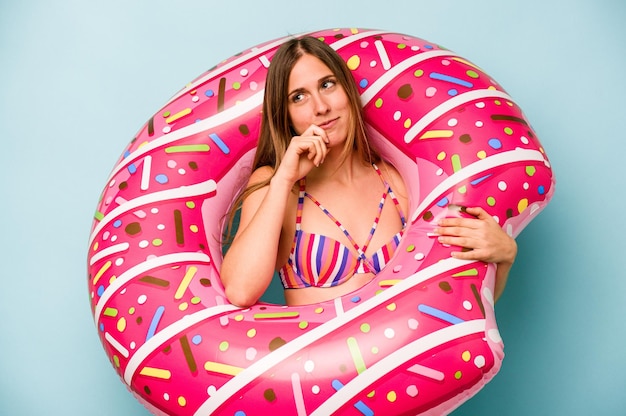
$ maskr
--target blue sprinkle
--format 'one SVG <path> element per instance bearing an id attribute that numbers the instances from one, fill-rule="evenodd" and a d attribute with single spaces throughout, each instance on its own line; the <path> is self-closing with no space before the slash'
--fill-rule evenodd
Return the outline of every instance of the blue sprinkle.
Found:
<path id="1" fill-rule="evenodd" d="M 538 188 L 538 192 L 540 195 L 544 195 L 545 193 L 545 189 L 543 185 L 540 185 Z"/>
<path id="2" fill-rule="evenodd" d="M 444 207 L 448 204 L 449 200 L 448 201 L 447 197 L 445 197 L 441 199 L 436 205 L 440 207 Z"/>
<path id="3" fill-rule="evenodd" d="M 130 151 L 128 150 L 126 150 L 123 155 L 123 158 L 125 158 L 129 156 L 130 155 Z"/>
<path id="4" fill-rule="evenodd" d="M 114 221 L 113 224 L 114 228 L 118 228 L 122 225 L 122 221 L 118 219 L 119 220 Z"/>
<path id="5" fill-rule="evenodd" d="M 374 416 L 374 413 L 372 409 L 367 406 L 364 402 L 360 401 L 358 401 L 358 402 L 354 404 L 354 407 L 365 416 Z"/>
<path id="6" fill-rule="evenodd" d="M 192 337 L 192 342 L 194 345 L 198 345 L 202 342 L 202 338 L 201 335 L 196 335 Z"/>
<path id="7" fill-rule="evenodd" d="M 423 46 L 425 47 L 423 48 L 427 49 L 431 49 L 435 48 L 431 45 L 427 44 Z"/>
<path id="8" fill-rule="evenodd" d="M 489 174 L 488 174 L 471 182 L 471 185 L 476 185 L 485 180 L 491 176 L 493 175 Z"/>
<path id="9" fill-rule="evenodd" d="M 344 386 L 341 382 L 340 380 L 334 379 L 333 381 L 332 379 L 331 386 L 337 391 L 339 391 Z"/>
<path id="10" fill-rule="evenodd" d="M 458 94 L 458 90 L 457 90 L 453 88 L 453 89 L 448 90 L 448 95 L 453 96 L 459 95 Z"/>
<path id="11" fill-rule="evenodd" d="M 360 302 L 361 298 L 360 296 L 355 296 L 351 298 L 351 300 L 353 303 L 357 303 Z"/>
<path id="12" fill-rule="evenodd" d="M 246 416 L 246 413 L 244 411 L 238 410 L 240 411 L 235 412 L 234 416 Z"/>
<path id="13" fill-rule="evenodd" d="M 130 164 L 127 169 L 128 169 L 129 173 L 133 174 L 136 173 L 137 169 L 135 165 L 136 164 Z"/>
<path id="14" fill-rule="evenodd" d="M 168 179 L 167 175 L 163 174 L 159 174 L 155 176 L 155 180 L 159 183 L 161 184 L 165 184 L 168 183 L 169 179 Z"/>
<path id="15" fill-rule="evenodd" d="M 100 331 L 104 332 L 104 324 L 101 322 L 99 325 L 99 327 Z"/>
<path id="16" fill-rule="evenodd" d="M 228 154 L 230 153 L 230 149 L 229 148 L 226 144 L 217 134 L 213 133 L 209 134 L 209 136 L 212 141 L 213 141 L 224 154 Z"/>
<path id="17" fill-rule="evenodd" d="M 156 310 L 154 315 L 151 321 L 146 338 L 146 341 L 153 337 L 156 331 L 158 325 L 163 315 L 165 310 L 165 306 L 159 306 Z"/>
<path id="18" fill-rule="evenodd" d="M 469 88 L 470 88 L 474 87 L 472 83 L 462 79 L 444 74 L 433 72 L 428 76 L 432 79 L 439 80 L 452 83 Z"/>
<path id="19" fill-rule="evenodd" d="M 496 138 L 492 138 L 488 140 L 488 145 L 494 149 L 498 150 L 499 149 L 502 147 L 502 144 L 500 140 Z"/>
<path id="20" fill-rule="evenodd" d="M 367 87 L 369 83 L 367 79 L 363 79 L 359 82 L 359 86 L 362 88 L 366 88 Z"/>
<path id="21" fill-rule="evenodd" d="M 459 324 L 465 321 L 458 317 L 441 310 L 424 304 L 418 305 L 418 310 L 423 313 L 450 323 L 451 324 Z"/>
<path id="22" fill-rule="evenodd" d="M 100 285 L 97 289 L 97 295 L 101 297 L 105 290 L 104 286 L 102 285 Z"/>
<path id="23" fill-rule="evenodd" d="M 205 90 L 205 95 L 208 97 L 213 97 L 214 95 L 214 91 L 210 89 L 206 91 Z"/>

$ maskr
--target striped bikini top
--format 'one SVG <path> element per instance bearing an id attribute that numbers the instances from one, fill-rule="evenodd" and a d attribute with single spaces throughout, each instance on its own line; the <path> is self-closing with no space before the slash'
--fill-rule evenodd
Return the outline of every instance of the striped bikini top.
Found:
<path id="1" fill-rule="evenodd" d="M 288 261 L 278 272 L 284 288 L 329 287 L 339 285 L 358 273 L 378 273 L 392 257 L 399 244 L 406 222 L 399 203 L 390 186 L 383 177 L 378 167 L 373 164 L 374 168 L 383 182 L 385 188 L 379 204 L 378 212 L 364 246 L 359 246 L 341 223 L 312 196 L 305 191 L 305 178 L 301 179 L 296 219 L 296 230 Z M 301 229 L 302 212 L 305 196 L 314 202 L 341 230 L 348 239 L 358 254 L 354 255 L 347 246 L 329 237 L 318 234 L 307 233 Z M 399 213 L 402 224 L 402 230 L 393 237 L 389 242 L 374 253 L 370 258 L 366 257 L 365 253 L 377 227 L 387 195 L 391 197 Z"/>

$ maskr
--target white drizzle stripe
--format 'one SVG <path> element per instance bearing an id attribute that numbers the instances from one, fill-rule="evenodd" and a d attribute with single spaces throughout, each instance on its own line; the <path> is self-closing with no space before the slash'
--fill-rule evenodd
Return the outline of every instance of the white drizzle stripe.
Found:
<path id="1" fill-rule="evenodd" d="M 145 191 L 145 190 L 149 189 L 151 168 L 152 156 L 148 155 L 144 158 L 141 180 L 140 187 L 140 189 Z"/>
<path id="2" fill-rule="evenodd" d="M 293 373 L 291 377 L 293 395 L 297 413 L 297 416 L 305 416 L 307 415 L 301 383 L 299 373 Z"/>
<path id="3" fill-rule="evenodd" d="M 286 36 L 266 45 L 261 48 L 255 47 L 250 49 L 250 52 L 218 68 L 195 81 L 194 83 L 187 86 L 169 100 L 168 104 L 185 94 L 195 89 L 200 85 L 213 78 L 215 78 L 246 61 L 257 58 L 272 49 L 293 38 L 294 36 Z M 331 46 L 336 50 L 366 37 L 386 33 L 385 31 L 375 30 L 358 33 L 334 42 Z M 294 37 L 300 37 L 313 34 L 315 32 L 303 32 Z"/>
<path id="4" fill-rule="evenodd" d="M 220 305 L 201 310 L 190 315 L 186 315 L 182 318 L 166 327 L 157 333 L 137 349 L 135 353 L 129 360 L 124 373 L 124 380 L 130 386 L 133 378 L 138 369 L 146 359 L 149 356 L 155 351 L 159 349 L 167 342 L 192 326 L 197 324 L 204 320 L 226 313 L 241 309 L 241 308 L 230 304 L 225 305 Z"/>
<path id="5" fill-rule="evenodd" d="M 446 113 L 453 110 L 459 106 L 466 104 L 472 101 L 488 98 L 501 98 L 512 102 L 513 100 L 509 95 L 501 91 L 488 89 L 478 89 L 460 94 L 442 103 L 430 111 L 415 123 L 405 134 L 404 141 L 409 144 L 418 135 L 430 124 Z"/>
<path id="6" fill-rule="evenodd" d="M 385 34 L 390 32 L 378 30 L 372 30 L 370 31 L 366 31 L 355 34 L 348 37 L 344 37 L 340 40 L 336 41 L 330 45 L 333 49 L 338 50 L 350 44 L 354 43 L 363 39 L 367 37 Z"/>
<path id="7" fill-rule="evenodd" d="M 344 314 L 344 310 L 343 306 L 342 299 L 341 297 L 338 297 L 334 299 L 334 303 L 336 314 L 337 316 Z"/>
<path id="8" fill-rule="evenodd" d="M 136 160 L 144 154 L 150 152 L 158 147 L 173 143 L 187 137 L 229 122 L 234 119 L 262 104 L 264 90 L 257 91 L 257 93 L 242 101 L 238 105 L 229 108 L 208 118 L 162 136 L 144 145 L 126 157 L 114 168 L 107 181 L 107 183 L 121 170 L 129 164 Z M 232 67 L 237 65 L 242 61 L 254 58 L 257 55 L 283 43 L 292 36 L 283 38 L 234 61 L 228 66 L 222 67 L 218 72 L 207 75 L 172 98 L 170 102 L 174 100 L 188 91 L 192 90 L 205 81 L 224 72 Z M 368 36 L 386 32 L 378 31 L 362 32 L 357 35 L 345 38 L 333 43 L 331 46 L 338 49 Z M 301 34 L 303 35 L 310 34 L 311 32 Z"/>
<path id="9" fill-rule="evenodd" d="M 439 183 L 422 201 L 415 210 L 411 218 L 411 224 L 430 206 L 439 199 L 452 188 L 468 178 L 490 169 L 512 163 L 523 161 L 539 161 L 545 163 L 545 159 L 542 153 L 536 150 L 516 148 L 517 149 L 493 155 L 473 163 L 461 169 Z"/>
<path id="10" fill-rule="evenodd" d="M 401 74 L 410 67 L 418 63 L 431 59 L 443 56 L 451 57 L 458 55 L 453 52 L 445 50 L 434 50 L 436 51 L 425 52 L 411 57 L 401 62 L 386 72 L 374 82 L 371 85 L 367 90 L 365 90 L 361 96 L 362 105 L 365 106 L 394 78 Z"/>
<path id="11" fill-rule="evenodd" d="M 387 302 L 427 280 L 440 274 L 461 266 L 473 263 L 473 261 L 461 260 L 453 258 L 447 258 L 420 271 L 408 277 L 375 296 L 361 303 L 343 314 L 331 319 L 306 333 L 294 339 L 262 358 L 245 369 L 235 377 L 229 380 L 197 409 L 194 415 L 199 416 L 215 413 L 220 406 L 232 397 L 237 397 L 237 392 L 256 380 L 273 367 L 327 335 L 356 319 L 371 310 Z"/>
<path id="12" fill-rule="evenodd" d="M 101 314 L 104 307 L 110 298 L 127 283 L 139 275 L 155 268 L 176 263 L 195 263 L 210 264 L 211 260 L 209 256 L 203 253 L 193 252 L 182 252 L 178 253 L 169 254 L 147 260 L 132 267 L 120 275 L 107 287 L 98 301 L 95 308 L 94 313 L 95 322 L 97 326 Z"/>
<path id="13" fill-rule="evenodd" d="M 217 183 L 213 180 L 207 180 L 207 181 L 187 186 L 183 186 L 168 190 L 156 192 L 141 196 L 128 201 L 112 210 L 95 226 L 89 240 L 89 246 L 91 246 L 97 234 L 111 221 L 121 215 L 128 212 L 133 211 L 139 207 L 161 201 L 192 197 L 204 195 L 214 192 L 217 188 Z"/>
<path id="14" fill-rule="evenodd" d="M 89 265 L 92 266 L 98 261 L 109 256 L 128 250 L 130 246 L 128 242 L 122 242 L 124 243 L 117 244 L 106 248 L 96 253 L 90 258 Z"/>
<path id="15" fill-rule="evenodd" d="M 237 66 L 249 60 L 254 59 L 272 49 L 292 38 L 292 36 L 287 36 L 266 45 L 260 48 L 256 47 L 250 49 L 250 52 L 237 58 L 221 67 L 215 69 L 193 83 L 187 86 L 169 100 L 168 104 L 175 100 L 186 93 L 195 89 L 200 85 L 213 78 L 215 78 Z M 300 35 L 305 35 L 308 33 L 304 33 Z"/>
<path id="16" fill-rule="evenodd" d="M 134 151 L 122 160 L 112 171 L 106 183 L 109 183 L 112 178 L 121 170 L 145 154 L 153 151 L 157 148 L 170 144 L 188 137 L 214 128 L 222 124 L 228 123 L 240 118 L 245 113 L 253 110 L 257 107 L 261 105 L 263 98 L 263 89 L 245 100 L 243 100 L 236 105 L 205 119 L 174 131 L 149 142 Z"/>
<path id="17" fill-rule="evenodd" d="M 127 348 L 126 348 L 109 333 L 110 332 L 105 332 L 105 338 L 109 343 L 114 348 L 125 358 L 128 358 L 129 354 L 129 352 Z"/>
<path id="18" fill-rule="evenodd" d="M 375 42 L 375 46 L 380 58 L 383 69 L 388 70 L 391 68 L 391 63 L 389 59 L 389 57 L 385 48 L 383 44 L 380 40 L 376 40 Z"/>
<path id="19" fill-rule="evenodd" d="M 360 392 L 382 377 L 386 376 L 389 372 L 403 365 L 409 360 L 436 347 L 465 336 L 485 331 L 486 324 L 484 319 L 478 319 L 449 326 L 424 336 L 404 346 L 390 354 L 368 368 L 346 384 L 309 415 L 312 416 L 324 416 L 332 414 L 353 398 Z"/>

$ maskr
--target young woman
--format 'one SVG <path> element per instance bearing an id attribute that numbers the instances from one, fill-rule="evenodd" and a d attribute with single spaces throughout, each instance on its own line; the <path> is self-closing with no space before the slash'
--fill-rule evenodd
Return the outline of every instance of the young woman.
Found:
<path id="1" fill-rule="evenodd" d="M 280 47 L 273 59 L 267 75 L 260 138 L 248 186 L 236 201 L 235 207 L 241 205 L 240 225 L 222 264 L 221 276 L 229 302 L 244 307 L 256 303 L 270 283 L 275 271 L 280 275 L 288 305 L 310 304 L 335 298 L 355 290 L 370 281 L 390 259 L 398 245 L 409 213 L 407 193 L 402 179 L 396 169 L 384 161 L 370 145 L 366 136 L 358 91 L 350 72 L 342 58 L 330 47 L 316 38 L 304 37 L 291 40 Z M 442 243 L 472 249 L 453 253 L 453 257 L 497 263 L 496 298 L 502 293 L 517 251 L 516 244 L 482 208 L 467 208 L 477 219 L 453 218 L 442 220 L 434 231 Z"/>

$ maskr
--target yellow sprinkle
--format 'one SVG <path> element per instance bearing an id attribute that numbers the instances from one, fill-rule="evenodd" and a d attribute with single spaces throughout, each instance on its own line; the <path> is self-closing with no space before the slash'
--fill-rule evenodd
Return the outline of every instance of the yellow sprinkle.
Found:
<path id="1" fill-rule="evenodd" d="M 471 353 L 469 351 L 465 351 L 462 353 L 462 357 L 463 361 L 468 362 L 469 362 L 471 358 Z"/>
<path id="2" fill-rule="evenodd" d="M 244 369 L 242 368 L 233 366 L 225 364 L 214 362 L 206 361 L 203 368 L 207 371 L 212 372 L 229 375 L 235 376 L 239 374 Z"/>
<path id="3" fill-rule="evenodd" d="M 481 150 L 482 151 L 477 152 L 477 157 L 480 159 L 485 159 L 487 155 L 486 156 L 486 152 Z"/>
<path id="4" fill-rule="evenodd" d="M 388 401 L 393 403 L 394 402 L 397 400 L 397 396 L 395 392 L 396 391 L 390 391 L 387 395 L 387 399 Z"/>
<path id="5" fill-rule="evenodd" d="M 369 398 L 371 398 L 375 396 L 375 390 L 372 391 L 367 394 L 368 399 Z"/>
<path id="6" fill-rule="evenodd" d="M 457 58 L 451 58 L 454 60 L 458 62 L 460 62 L 472 67 L 480 70 L 480 68 L 468 61 L 462 58 L 455 57 Z"/>
<path id="7" fill-rule="evenodd" d="M 397 307 L 398 306 L 394 303 L 388 304 L 386 308 L 390 311 L 395 311 Z"/>
<path id="8" fill-rule="evenodd" d="M 350 70 L 356 70 L 360 65 L 360 58 L 358 55 L 354 55 L 347 60 L 347 65 Z"/>
<path id="9" fill-rule="evenodd" d="M 119 368 L 120 366 L 120 361 L 118 356 L 114 354 L 113 359 L 115 366 Z"/>
<path id="10" fill-rule="evenodd" d="M 191 108 L 187 108 L 179 112 L 166 118 L 166 123 L 169 124 L 185 116 L 190 114 L 192 112 Z"/>
<path id="11" fill-rule="evenodd" d="M 182 396 L 181 395 L 178 399 L 178 404 L 182 407 L 184 407 L 186 404 L 186 399 Z"/>
<path id="12" fill-rule="evenodd" d="M 252 328 L 247 331 L 247 335 L 249 338 L 253 338 L 256 334 L 257 333 L 256 329 Z"/>
<path id="13" fill-rule="evenodd" d="M 443 151 L 441 152 L 437 155 L 437 159 L 440 161 L 444 160 L 446 157 L 446 153 Z"/>
<path id="14" fill-rule="evenodd" d="M 198 226 L 196 225 L 190 225 L 189 229 L 194 233 L 197 233 L 198 231 Z"/>
<path id="15" fill-rule="evenodd" d="M 253 315 L 254 319 L 269 319 L 290 318 L 294 318 L 299 316 L 299 312 L 287 312 L 265 313 L 258 313 Z"/>
<path id="16" fill-rule="evenodd" d="M 452 277 L 458 278 L 459 277 L 463 277 L 478 276 L 478 270 L 475 268 L 470 268 L 472 269 L 465 270 L 463 271 L 452 275 Z"/>
<path id="17" fill-rule="evenodd" d="M 144 367 L 140 372 L 141 375 L 157 378 L 164 379 L 170 379 L 171 377 L 171 373 L 169 370 L 157 368 L 149 367 Z"/>
<path id="18" fill-rule="evenodd" d="M 176 292 L 175 293 L 174 298 L 177 300 L 181 299 L 194 276 L 197 271 L 197 267 L 193 266 L 191 266 L 187 271 Z"/>
<path id="19" fill-rule="evenodd" d="M 454 132 L 451 130 L 431 130 L 426 132 L 419 137 L 420 140 L 426 139 L 439 138 L 448 138 L 453 136 Z"/>
<path id="20" fill-rule="evenodd" d="M 106 271 L 109 269 L 112 264 L 111 261 L 107 261 L 100 269 L 96 274 L 93 279 L 93 285 L 95 285 Z"/>
<path id="21" fill-rule="evenodd" d="M 245 317 L 241 314 L 239 314 L 234 317 L 235 321 L 239 322 L 243 320 L 244 318 Z"/>
<path id="22" fill-rule="evenodd" d="M 407 118 L 404 123 L 404 127 L 408 129 L 409 128 L 410 128 L 412 124 L 412 120 L 409 118 Z"/>
<path id="23" fill-rule="evenodd" d="M 401 281 L 401 279 L 386 279 L 388 280 L 383 280 L 379 282 L 379 286 L 382 287 L 389 287 L 393 286 Z"/>
<path id="24" fill-rule="evenodd" d="M 524 198 L 520 200 L 518 204 L 518 212 L 521 213 L 528 207 L 528 203 L 529 203 L 528 199 Z"/>
<path id="25" fill-rule="evenodd" d="M 123 317 L 122 317 L 118 320 L 117 324 L 117 328 L 119 332 L 123 332 L 126 328 L 127 324 L 126 319 Z"/>
<path id="26" fill-rule="evenodd" d="M 316 308 L 314 312 L 318 314 L 322 313 L 324 311 L 323 307 L 319 307 L 317 308 Z"/>
<path id="27" fill-rule="evenodd" d="M 97 251 L 98 247 L 99 247 L 99 243 L 97 242 L 95 242 L 93 247 L 93 251 Z"/>
<path id="28" fill-rule="evenodd" d="M 182 311 L 186 311 L 184 310 L 188 309 L 188 305 L 189 306 L 187 302 L 182 302 L 179 306 L 179 310 Z"/>

